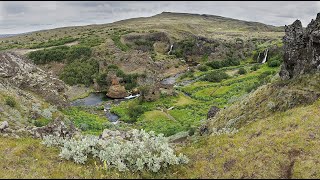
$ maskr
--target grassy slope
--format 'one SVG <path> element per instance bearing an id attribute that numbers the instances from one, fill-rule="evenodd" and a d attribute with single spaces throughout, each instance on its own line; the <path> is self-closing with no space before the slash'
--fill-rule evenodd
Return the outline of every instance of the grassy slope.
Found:
<path id="1" fill-rule="evenodd" d="M 283 112 L 276 113 L 267 118 L 252 123 L 244 127 L 236 135 L 225 135 L 200 138 L 198 142 L 189 143 L 187 146 L 179 150 L 187 155 L 192 160 L 188 165 L 180 167 L 172 167 L 165 172 L 160 172 L 156 174 L 142 173 L 120 173 L 112 170 L 105 172 L 102 170 L 98 170 L 92 161 L 85 165 L 77 165 L 72 162 L 58 159 L 58 149 L 47 148 L 40 144 L 38 140 L 26 139 L 22 139 L 18 140 L 14 139 L 0 138 L 0 168 L 6 170 L 0 172 L 0 177 L 5 178 L 121 178 L 157 178 L 249 178 L 319 178 L 320 174 L 318 170 L 320 166 L 319 162 L 320 158 L 318 151 L 320 147 L 320 138 L 319 134 L 320 126 L 320 100 L 311 105 L 302 106 Z"/>

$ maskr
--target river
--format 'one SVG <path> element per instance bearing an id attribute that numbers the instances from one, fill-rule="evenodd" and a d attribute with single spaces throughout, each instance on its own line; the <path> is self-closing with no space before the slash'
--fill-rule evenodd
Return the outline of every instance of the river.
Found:
<path id="1" fill-rule="evenodd" d="M 84 98 L 75 100 L 76 101 L 71 102 L 71 106 L 98 106 L 104 104 L 104 111 L 106 116 L 109 121 L 115 124 L 117 124 L 119 121 L 119 116 L 118 116 L 115 114 L 110 112 L 111 106 L 113 104 L 118 104 L 122 101 L 127 100 L 125 99 L 112 99 L 107 97 L 105 92 L 92 92 L 94 93 L 90 93 L 90 95 Z"/>

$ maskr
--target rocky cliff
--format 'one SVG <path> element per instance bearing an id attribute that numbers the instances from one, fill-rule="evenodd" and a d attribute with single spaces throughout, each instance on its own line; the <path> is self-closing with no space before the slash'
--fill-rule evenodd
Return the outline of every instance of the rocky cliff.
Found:
<path id="1" fill-rule="evenodd" d="M 288 26 L 285 26 L 285 35 L 283 39 L 284 45 L 284 62 L 281 69 L 280 74 L 281 79 L 289 79 L 298 76 L 299 74 L 303 74 L 308 73 L 314 71 L 320 70 L 320 13 L 318 13 L 316 19 L 311 21 L 308 26 L 304 29 L 301 23 L 298 19 L 292 24 Z"/>
<path id="2" fill-rule="evenodd" d="M 68 105 L 68 100 L 66 99 L 64 94 L 66 86 L 65 86 L 64 82 L 58 79 L 52 75 L 37 67 L 28 60 L 14 53 L 8 52 L 0 53 L 0 81 L 6 82 L 12 86 L 14 86 L 20 89 L 29 91 L 35 94 L 40 96 L 50 103 L 59 107 L 63 107 Z"/>

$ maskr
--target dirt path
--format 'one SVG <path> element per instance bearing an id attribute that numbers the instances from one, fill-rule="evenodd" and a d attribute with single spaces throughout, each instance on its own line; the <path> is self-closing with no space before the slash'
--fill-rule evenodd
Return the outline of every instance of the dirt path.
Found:
<path id="1" fill-rule="evenodd" d="M 60 47 L 58 46 L 53 46 L 45 48 L 29 49 L 18 49 L 12 50 L 13 52 L 18 54 L 20 55 L 24 55 L 30 52 L 41 50 L 46 49 L 50 49 L 56 47 Z M 76 45 L 80 42 L 79 41 L 75 41 L 73 42 L 67 43 L 63 45 L 59 45 L 62 46 L 71 46 Z"/>

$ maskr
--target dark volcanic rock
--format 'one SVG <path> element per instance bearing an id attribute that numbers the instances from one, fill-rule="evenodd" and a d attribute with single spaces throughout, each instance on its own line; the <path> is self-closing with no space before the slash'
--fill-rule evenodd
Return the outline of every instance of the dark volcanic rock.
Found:
<path id="1" fill-rule="evenodd" d="M 318 13 L 316 20 L 312 20 L 305 30 L 299 20 L 297 20 L 291 25 L 285 27 L 285 35 L 283 39 L 284 45 L 284 62 L 282 66 L 279 74 L 282 79 L 289 79 L 301 74 L 309 73 L 320 69 L 320 13 Z"/>
<path id="2" fill-rule="evenodd" d="M 218 107 L 214 106 L 212 106 L 209 111 L 207 115 L 207 119 L 214 117 L 220 110 Z"/>

